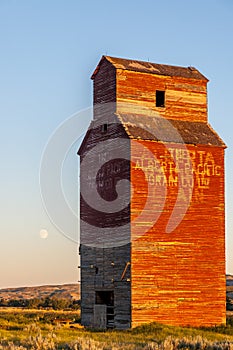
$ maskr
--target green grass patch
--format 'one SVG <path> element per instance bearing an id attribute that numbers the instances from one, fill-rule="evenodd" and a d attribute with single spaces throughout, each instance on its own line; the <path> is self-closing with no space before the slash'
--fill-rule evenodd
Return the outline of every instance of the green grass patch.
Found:
<path id="1" fill-rule="evenodd" d="M 70 328 L 70 326 L 77 326 L 80 319 L 80 315 L 79 311 L 71 311 L 35 310 L 25 310 L 11 308 L 9 309 L 0 310 L 0 349 L 21 349 L 36 349 L 40 350 L 47 349 L 60 349 L 93 350 L 98 349 L 109 350 L 122 349 L 129 350 L 134 349 L 155 350 L 182 350 L 184 349 L 197 350 L 203 349 L 208 350 L 228 350 L 233 349 L 233 318 L 228 318 L 227 325 L 223 326 L 208 328 L 175 327 L 154 323 L 143 325 L 130 330 L 120 331 L 114 330 L 100 331 L 78 328 Z M 68 320 L 72 320 L 75 324 L 68 324 Z"/>

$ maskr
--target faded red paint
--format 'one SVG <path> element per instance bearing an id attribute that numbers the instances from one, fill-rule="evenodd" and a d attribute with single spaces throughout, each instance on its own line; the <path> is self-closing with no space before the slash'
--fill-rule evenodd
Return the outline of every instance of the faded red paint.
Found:
<path id="1" fill-rule="evenodd" d="M 166 234 L 166 227 L 177 200 L 178 184 L 174 183 L 169 185 L 169 169 L 165 173 L 167 180 L 166 187 L 167 191 L 165 205 L 158 220 L 149 231 L 137 239 L 132 241 L 131 260 L 132 314 L 132 325 L 136 326 L 149 320 L 176 325 L 190 325 L 194 326 L 207 325 L 213 325 L 225 323 L 226 318 L 225 297 L 226 293 L 225 286 L 225 243 L 224 220 L 224 152 L 222 148 L 203 146 L 194 147 L 189 145 L 188 149 L 193 158 L 194 186 L 190 204 L 183 219 L 173 232 Z M 140 193 L 135 191 L 131 203 L 131 237 L 138 233 L 138 228 L 144 231 L 146 223 L 134 223 L 136 212 L 141 212 L 148 196 L 147 182 L 141 177 L 141 170 L 132 164 L 131 169 L 131 182 L 140 185 Z M 139 141 L 146 147 L 162 162 L 165 152 L 164 146 L 156 142 Z M 131 147 L 131 152 L 134 163 L 140 158 L 134 141 Z M 158 202 L 161 194 L 161 185 L 154 184 L 155 192 L 148 195 L 155 196 Z M 215 164 L 208 168 L 205 162 L 207 155 Z M 147 218 L 149 222 L 153 220 L 153 207 Z M 153 170 L 146 171 L 146 164 L 144 159 L 144 171 L 153 174 Z M 200 182 L 200 178 L 205 180 L 205 186 Z M 175 169 L 175 163 L 171 170 Z"/>
<path id="2" fill-rule="evenodd" d="M 119 148 L 122 147 L 121 138 L 128 139 L 128 144 L 124 150 L 131 161 L 116 178 L 103 167 L 99 171 L 96 181 L 99 195 L 109 202 L 116 197 L 116 182 L 120 179 L 130 179 L 133 189 L 130 204 L 118 215 L 98 212 L 86 204 L 81 195 L 81 218 L 95 227 L 122 227 L 123 234 L 124 222 L 130 223 L 125 234 L 132 242 L 124 246 L 99 249 L 87 247 L 84 243 L 81 248 L 81 281 L 81 303 L 82 325 L 94 326 L 95 292 L 101 290 L 109 290 L 114 293 L 114 321 L 111 326 L 122 329 L 154 321 L 174 325 L 206 326 L 224 324 L 226 320 L 225 253 L 224 159 L 225 145 L 208 123 L 207 108 L 207 79 L 194 68 L 176 67 L 109 57 L 103 57 L 92 76 L 94 83 L 94 102 L 95 106 L 94 119 L 79 151 L 82 159 L 88 151 L 104 140 L 119 139 Z M 87 186 L 87 175 L 101 154 L 93 153 L 89 168 L 85 173 L 81 173 L 81 188 Z M 156 107 L 156 90 L 165 90 L 165 107 Z M 183 138 L 184 143 L 165 127 L 164 119 L 169 120 L 170 125 Z M 176 221 L 172 231 L 167 232 L 167 226 L 171 219 Z M 103 133 L 99 121 L 109 124 L 108 131 Z M 98 266 L 98 274 L 94 273 L 88 266 Z M 157 113 L 162 117 L 158 123 L 153 120 Z M 158 137 L 156 129 L 161 128 L 164 132 Z M 81 237 L 90 234 L 81 228 Z M 175 218 L 171 215 L 176 211 Z M 149 155 L 145 156 L 143 150 Z M 177 197 L 180 201 L 177 205 Z"/>

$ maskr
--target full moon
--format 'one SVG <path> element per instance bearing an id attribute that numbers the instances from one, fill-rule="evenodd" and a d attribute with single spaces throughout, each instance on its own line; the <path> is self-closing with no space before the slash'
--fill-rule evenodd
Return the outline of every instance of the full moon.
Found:
<path id="1" fill-rule="evenodd" d="M 44 239 L 46 239 L 48 236 L 48 231 L 45 229 L 41 229 L 39 233 L 41 238 Z"/>

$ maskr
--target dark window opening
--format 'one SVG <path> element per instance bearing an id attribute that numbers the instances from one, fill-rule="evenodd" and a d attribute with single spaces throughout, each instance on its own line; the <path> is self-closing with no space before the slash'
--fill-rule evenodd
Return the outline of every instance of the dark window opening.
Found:
<path id="1" fill-rule="evenodd" d="M 156 91 L 156 107 L 165 107 L 165 91 L 157 90 Z"/>
<path id="2" fill-rule="evenodd" d="M 108 124 L 106 123 L 104 124 L 102 124 L 102 132 L 107 132 L 108 126 Z"/>
<path id="3" fill-rule="evenodd" d="M 112 291 L 96 291 L 96 304 L 104 304 L 108 306 L 113 306 L 114 304 L 114 292 Z"/>

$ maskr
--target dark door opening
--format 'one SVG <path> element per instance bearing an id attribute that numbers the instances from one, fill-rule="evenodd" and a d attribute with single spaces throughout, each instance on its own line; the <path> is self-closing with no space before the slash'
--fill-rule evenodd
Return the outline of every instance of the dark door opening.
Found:
<path id="1" fill-rule="evenodd" d="M 104 308 L 101 310 L 107 314 L 105 316 L 104 314 L 102 318 L 103 320 L 106 316 L 106 328 L 114 328 L 114 292 L 112 291 L 96 291 L 96 297 L 95 304 L 98 305 L 106 305 L 106 308 Z"/>

